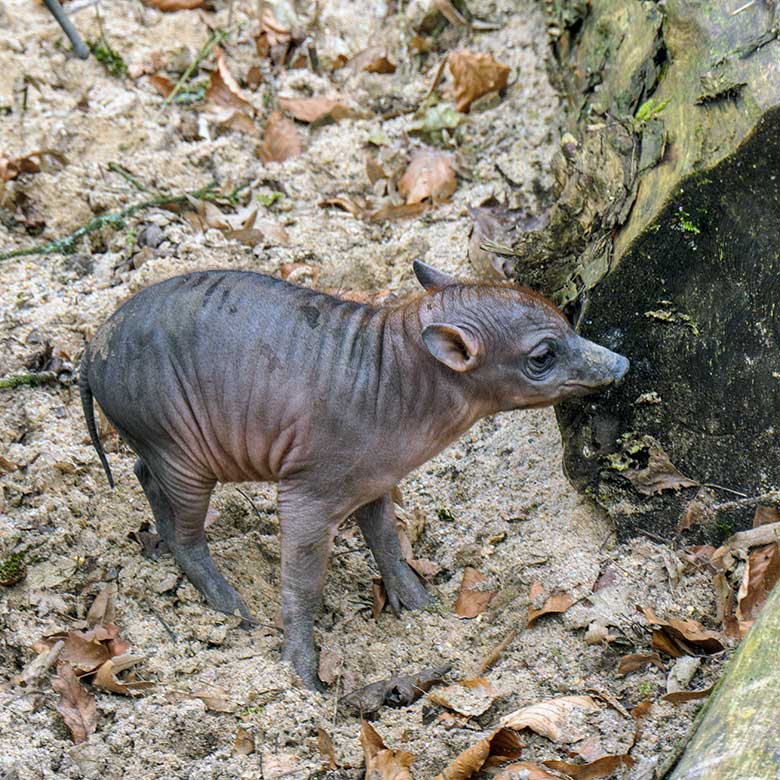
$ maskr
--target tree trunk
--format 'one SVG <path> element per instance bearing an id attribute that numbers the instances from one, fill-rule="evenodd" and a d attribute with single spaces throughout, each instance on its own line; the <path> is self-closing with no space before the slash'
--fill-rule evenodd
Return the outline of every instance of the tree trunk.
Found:
<path id="1" fill-rule="evenodd" d="M 555 167 L 556 199 L 545 225 L 533 231 L 503 209 L 476 209 L 473 258 L 546 292 L 569 310 L 584 335 L 628 356 L 633 365 L 624 383 L 605 395 L 563 405 L 558 411 L 568 477 L 611 512 L 624 534 L 639 528 L 670 536 L 698 483 L 713 483 L 751 496 L 780 485 L 780 68 L 779 13 L 766 0 L 757 0 L 737 13 L 740 0 L 670 0 L 663 6 L 635 0 L 551 1 L 553 75 L 564 96 L 566 131 Z M 736 510 L 713 529 L 723 535 L 748 524 L 750 510 Z"/>
<path id="2" fill-rule="evenodd" d="M 715 690 L 699 716 L 694 734 L 670 776 L 670 780 L 776 780 L 780 771 L 780 723 L 777 718 L 780 707 L 780 687 L 777 683 L 777 649 L 780 642 L 780 588 L 776 587 L 728 666 Z"/>

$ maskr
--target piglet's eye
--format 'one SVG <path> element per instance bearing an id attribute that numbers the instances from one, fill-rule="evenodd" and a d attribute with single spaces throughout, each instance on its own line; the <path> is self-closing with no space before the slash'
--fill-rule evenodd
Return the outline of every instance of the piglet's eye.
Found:
<path id="1" fill-rule="evenodd" d="M 555 361 L 556 353 L 553 347 L 548 345 L 539 349 L 527 358 L 527 369 L 529 374 L 535 378 L 539 378 L 549 371 Z"/>

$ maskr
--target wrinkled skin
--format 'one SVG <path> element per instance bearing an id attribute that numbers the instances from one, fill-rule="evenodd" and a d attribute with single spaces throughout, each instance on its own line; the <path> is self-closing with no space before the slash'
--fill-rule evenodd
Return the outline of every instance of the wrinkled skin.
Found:
<path id="1" fill-rule="evenodd" d="M 552 405 L 571 396 L 598 391 L 622 379 L 629 361 L 576 335 L 558 311 L 538 295 L 506 285 L 461 283 L 421 263 L 414 270 L 427 292 L 392 306 L 374 307 L 341 300 L 252 272 L 212 271 L 176 277 L 147 288 L 125 303 L 101 328 L 85 352 L 80 377 L 82 400 L 92 439 L 111 482 L 111 474 L 95 430 L 92 399 L 96 399 L 121 436 L 138 455 L 135 471 L 151 506 L 160 533 L 184 572 L 213 608 L 253 621 L 247 606 L 214 565 L 203 532 L 211 492 L 216 482 L 277 481 L 281 532 L 284 655 L 308 687 L 321 689 L 312 627 L 320 603 L 332 541 L 341 522 L 353 513 L 382 574 L 392 610 L 421 608 L 429 600 L 424 587 L 402 557 L 395 527 L 391 491 L 399 480 L 446 447 L 482 417 L 502 411 Z"/>

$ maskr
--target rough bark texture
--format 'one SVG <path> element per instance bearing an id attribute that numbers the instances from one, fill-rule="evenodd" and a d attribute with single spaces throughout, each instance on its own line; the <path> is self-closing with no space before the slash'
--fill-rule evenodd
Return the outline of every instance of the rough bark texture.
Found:
<path id="1" fill-rule="evenodd" d="M 695 732 L 671 775 L 669 780 L 775 780 L 780 770 L 780 726 L 777 715 L 780 704 L 780 689 L 777 678 L 777 648 L 780 641 L 780 588 L 775 588 L 756 622 L 742 642 L 735 656 L 726 668 L 721 680 L 700 714 Z"/>
<path id="2" fill-rule="evenodd" d="M 629 356 L 633 365 L 626 382 L 605 396 L 566 405 L 559 413 L 568 476 L 609 510 L 626 534 L 639 527 L 669 536 L 695 489 L 675 476 L 654 473 L 668 457 L 691 482 L 714 483 L 751 495 L 780 484 L 780 289 L 780 46 L 776 11 L 761 1 L 732 16 L 730 4 L 708 0 L 670 0 L 664 6 L 633 0 L 598 0 L 592 4 L 556 3 L 550 8 L 554 72 L 566 101 L 566 128 L 556 169 L 556 201 L 542 230 L 523 230 L 506 219 L 484 231 L 479 259 L 552 295 L 577 318 L 583 335 Z M 720 518 L 722 532 L 749 522 L 748 512 Z"/>

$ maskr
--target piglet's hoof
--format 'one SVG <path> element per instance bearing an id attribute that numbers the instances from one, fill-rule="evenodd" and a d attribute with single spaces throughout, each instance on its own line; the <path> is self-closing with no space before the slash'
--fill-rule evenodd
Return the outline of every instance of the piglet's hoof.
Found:
<path id="1" fill-rule="evenodd" d="M 402 607 L 411 610 L 422 609 L 430 603 L 431 598 L 417 575 L 405 562 L 400 562 L 398 569 L 392 578 L 385 579 L 385 588 L 387 593 L 388 603 L 395 615 L 399 615 Z"/>
<path id="2" fill-rule="evenodd" d="M 319 678 L 317 671 L 319 666 L 317 655 L 315 651 L 298 647 L 293 644 L 286 642 L 282 654 L 282 660 L 289 663 L 306 688 L 323 694 L 327 692 L 327 688 Z"/>

